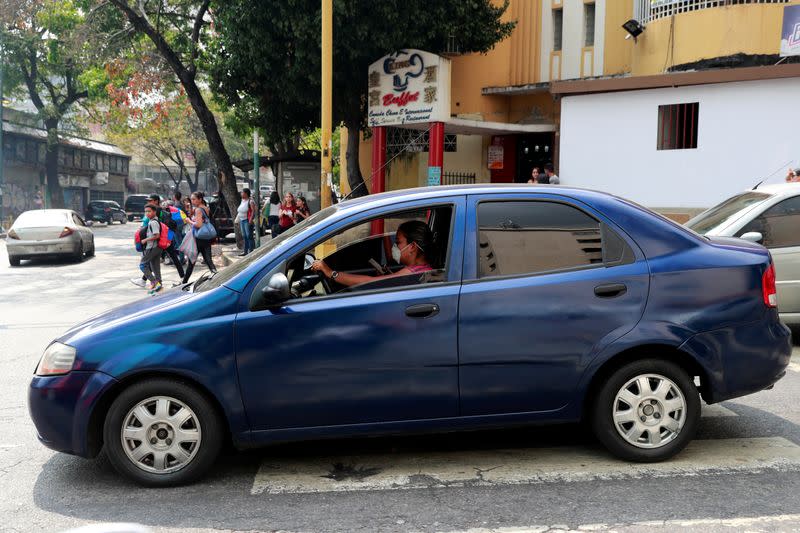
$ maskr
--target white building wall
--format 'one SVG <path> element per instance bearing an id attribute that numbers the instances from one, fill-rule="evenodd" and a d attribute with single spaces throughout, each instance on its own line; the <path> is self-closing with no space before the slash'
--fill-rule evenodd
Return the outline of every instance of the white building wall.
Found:
<path id="1" fill-rule="evenodd" d="M 585 43 L 584 24 L 584 0 L 565 0 L 561 2 L 563 13 L 561 68 L 561 75 L 559 79 L 573 79 L 581 77 L 581 60 L 583 48 Z M 541 81 L 550 81 L 550 66 L 554 35 L 553 18 L 553 3 L 549 0 L 543 0 L 542 5 L 541 45 L 541 54 L 540 77 Z M 591 75 L 600 76 L 603 72 L 604 34 L 605 24 L 605 12 L 606 0 L 595 0 L 595 19 L 594 60 Z"/>
<path id="2" fill-rule="evenodd" d="M 563 13 L 562 56 L 561 79 L 572 79 L 581 77 L 581 59 L 582 49 L 584 42 L 584 4 L 582 0 L 564 0 Z"/>
<path id="3" fill-rule="evenodd" d="M 800 167 L 800 134 L 797 129 L 800 118 L 797 96 L 800 92 L 800 79 L 783 79 L 563 97 L 561 102 L 560 175 L 562 184 L 601 190 L 628 198 L 651 208 L 705 208 L 716 204 L 732 194 L 748 189 L 766 178 L 766 183 L 778 183 L 784 179 L 787 167 Z M 698 149 L 657 151 L 658 105 L 699 102 Z"/>

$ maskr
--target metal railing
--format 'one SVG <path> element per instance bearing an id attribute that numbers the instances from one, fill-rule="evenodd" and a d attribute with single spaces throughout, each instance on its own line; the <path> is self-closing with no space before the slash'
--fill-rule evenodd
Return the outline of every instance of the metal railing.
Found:
<path id="1" fill-rule="evenodd" d="M 662 18 L 678 14 L 711 8 L 748 4 L 787 4 L 791 0 L 634 0 L 634 18 L 643 24 Z"/>
<path id="2" fill-rule="evenodd" d="M 476 173 L 464 172 L 444 172 L 442 176 L 441 183 L 443 185 L 453 185 L 474 184 L 476 181 Z"/>

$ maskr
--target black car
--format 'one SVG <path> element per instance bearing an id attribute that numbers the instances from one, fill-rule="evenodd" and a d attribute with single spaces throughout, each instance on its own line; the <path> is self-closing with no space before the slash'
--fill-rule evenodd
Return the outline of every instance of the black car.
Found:
<path id="1" fill-rule="evenodd" d="M 216 194 L 212 197 L 206 197 L 209 209 L 209 213 L 212 223 L 215 227 L 219 240 L 225 239 L 227 235 L 234 232 L 234 217 L 231 216 L 230 210 L 223 196 Z"/>
<path id="2" fill-rule="evenodd" d="M 149 196 L 141 193 L 128 196 L 125 202 L 125 211 L 127 214 L 127 221 L 133 221 L 135 217 L 142 218 L 144 215 L 144 208 Z"/>
<path id="3" fill-rule="evenodd" d="M 85 212 L 87 220 L 103 222 L 110 224 L 117 220 L 123 224 L 127 223 L 127 218 L 126 213 L 117 202 L 108 200 L 97 200 L 89 202 Z"/>

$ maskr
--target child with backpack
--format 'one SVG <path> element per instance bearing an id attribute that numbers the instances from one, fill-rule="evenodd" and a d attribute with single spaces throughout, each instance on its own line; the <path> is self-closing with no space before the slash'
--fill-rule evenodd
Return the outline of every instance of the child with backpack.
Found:
<path id="1" fill-rule="evenodd" d="M 155 207 L 148 204 L 145 208 L 145 214 L 149 220 L 145 230 L 145 236 L 139 240 L 144 249 L 144 254 L 139 266 L 145 276 L 150 282 L 150 294 L 154 295 L 162 289 L 160 265 L 160 258 L 162 250 L 158 243 L 162 233 L 162 224 L 158 221 Z"/>

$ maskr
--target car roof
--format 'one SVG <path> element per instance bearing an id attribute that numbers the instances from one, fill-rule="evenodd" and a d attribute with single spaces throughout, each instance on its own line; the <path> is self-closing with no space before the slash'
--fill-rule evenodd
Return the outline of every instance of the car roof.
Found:
<path id="1" fill-rule="evenodd" d="M 792 182 L 790 183 L 784 183 L 761 185 L 756 188 L 750 190 L 758 192 L 763 192 L 771 195 L 792 196 L 800 193 L 800 182 Z M 747 190 L 742 192 L 748 192 Z"/>

